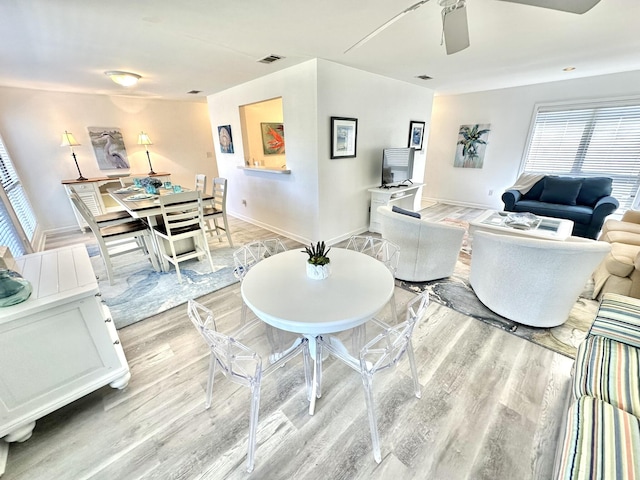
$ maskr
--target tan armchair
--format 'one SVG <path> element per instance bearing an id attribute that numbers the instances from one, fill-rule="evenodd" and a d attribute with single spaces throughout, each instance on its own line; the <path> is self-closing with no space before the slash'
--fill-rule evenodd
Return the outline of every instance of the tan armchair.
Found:
<path id="1" fill-rule="evenodd" d="M 640 299 L 640 211 L 627 211 L 620 220 L 609 219 L 604 224 L 599 240 L 606 241 L 612 245 L 611 251 L 600 264 L 594 274 L 594 289 L 593 298 L 601 298 L 604 293 L 615 293 Z"/>

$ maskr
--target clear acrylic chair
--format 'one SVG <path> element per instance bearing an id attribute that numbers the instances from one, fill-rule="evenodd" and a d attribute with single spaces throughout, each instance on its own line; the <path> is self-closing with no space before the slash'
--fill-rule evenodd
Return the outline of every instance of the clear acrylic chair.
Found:
<path id="1" fill-rule="evenodd" d="M 287 249 L 279 238 L 271 238 L 252 242 L 245 245 L 237 250 L 233 253 L 234 263 L 234 276 L 241 282 L 248 271 L 257 263 L 267 257 L 286 251 Z M 248 309 L 243 300 L 241 315 L 241 324 L 245 323 Z"/>
<path id="2" fill-rule="evenodd" d="M 188 301 L 188 316 L 202 336 L 210 349 L 210 361 L 206 391 L 205 409 L 211 408 L 215 373 L 218 368 L 223 375 L 233 382 L 248 387 L 251 391 L 251 396 L 247 464 L 247 471 L 251 472 L 254 467 L 256 440 L 260 400 L 261 380 L 281 367 L 299 353 L 303 353 L 303 363 L 307 400 L 311 397 L 311 361 L 307 339 L 302 336 L 276 329 L 257 319 L 245 325 L 234 333 L 226 334 L 218 331 L 212 311 L 192 299 Z"/>
<path id="3" fill-rule="evenodd" d="M 395 278 L 399 260 L 400 253 L 400 249 L 396 244 L 385 239 L 369 236 L 360 236 L 356 235 L 349 238 L 345 249 L 354 250 L 368 255 L 384 263 L 391 272 Z M 395 302 L 395 295 L 393 295 L 390 301 L 391 313 L 394 323 L 397 323 L 397 314 Z"/>
<path id="4" fill-rule="evenodd" d="M 421 394 L 411 337 L 416 324 L 424 317 L 429 301 L 427 292 L 423 292 L 415 297 L 408 305 L 405 320 L 399 324 L 391 326 L 376 318 L 369 320 L 365 336 L 365 329 L 355 329 L 364 335 L 350 336 L 349 341 L 340 333 L 320 336 L 317 340 L 316 362 L 318 391 L 320 391 L 322 376 L 322 355 L 324 348 L 332 355 L 360 373 L 363 384 L 368 413 L 372 444 L 373 454 L 377 463 L 381 463 L 381 454 L 373 391 L 373 378 L 376 373 L 396 366 L 406 352 L 413 379 L 415 397 L 420 398 Z"/>

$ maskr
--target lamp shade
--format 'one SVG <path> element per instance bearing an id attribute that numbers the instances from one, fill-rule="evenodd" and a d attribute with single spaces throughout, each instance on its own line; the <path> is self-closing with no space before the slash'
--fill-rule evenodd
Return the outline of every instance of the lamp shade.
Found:
<path id="1" fill-rule="evenodd" d="M 152 142 L 147 134 L 143 132 L 142 131 L 139 135 L 138 140 L 138 144 L 141 145 L 152 145 Z"/>
<path id="2" fill-rule="evenodd" d="M 113 81 L 121 86 L 128 87 L 136 85 L 141 76 L 137 74 L 129 72 L 119 71 L 106 71 L 105 74 Z"/>
<path id="3" fill-rule="evenodd" d="M 62 142 L 60 146 L 65 147 L 79 146 L 80 144 L 74 137 L 72 133 L 65 131 L 62 135 Z"/>

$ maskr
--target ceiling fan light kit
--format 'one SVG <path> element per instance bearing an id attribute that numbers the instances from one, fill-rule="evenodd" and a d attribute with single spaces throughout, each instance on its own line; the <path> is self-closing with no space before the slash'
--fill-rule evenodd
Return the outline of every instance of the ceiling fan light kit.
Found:
<path id="1" fill-rule="evenodd" d="M 439 4 L 445 7 L 442 11 L 443 35 L 447 56 L 456 53 L 469 47 L 470 44 L 467 17 L 465 0 L 461 0 L 456 2 L 452 0 L 440 0 Z"/>

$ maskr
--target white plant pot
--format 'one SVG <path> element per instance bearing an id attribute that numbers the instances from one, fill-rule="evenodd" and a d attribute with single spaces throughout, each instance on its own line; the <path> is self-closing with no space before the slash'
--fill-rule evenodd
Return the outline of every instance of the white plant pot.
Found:
<path id="1" fill-rule="evenodd" d="M 307 276 L 312 279 L 319 280 L 325 279 L 329 276 L 331 271 L 330 264 L 322 265 L 314 265 L 306 262 L 306 268 Z"/>

